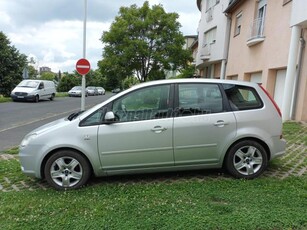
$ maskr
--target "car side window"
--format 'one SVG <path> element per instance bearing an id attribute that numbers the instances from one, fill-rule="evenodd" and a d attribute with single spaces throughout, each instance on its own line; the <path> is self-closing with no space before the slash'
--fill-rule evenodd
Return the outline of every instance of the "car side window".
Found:
<path id="1" fill-rule="evenodd" d="M 179 90 L 178 113 L 176 113 L 180 116 L 187 116 L 207 114 L 214 113 L 218 113 L 223 111 L 223 101 L 221 92 L 217 84 L 180 84 L 178 90 Z"/>
<path id="2" fill-rule="evenodd" d="M 255 89 L 251 87 L 245 86 L 236 85 L 228 84 L 223 84 L 231 109 L 235 111 L 261 108 L 263 107 L 263 103 L 260 98 Z"/>
<path id="3" fill-rule="evenodd" d="M 153 86 L 134 91 L 125 96 L 118 99 L 113 103 L 112 110 L 118 122 L 126 122 L 144 120 L 157 119 L 164 118 L 168 117 L 169 113 L 170 85 L 159 85 L 157 86 Z"/>
<path id="4" fill-rule="evenodd" d="M 42 81 L 39 85 L 39 89 L 44 89 L 44 83 Z"/>
<path id="5" fill-rule="evenodd" d="M 106 107 L 103 107 L 97 110 L 87 117 L 80 122 L 79 126 L 87 126 L 100 125 L 102 121 L 102 119 L 107 110 Z"/>

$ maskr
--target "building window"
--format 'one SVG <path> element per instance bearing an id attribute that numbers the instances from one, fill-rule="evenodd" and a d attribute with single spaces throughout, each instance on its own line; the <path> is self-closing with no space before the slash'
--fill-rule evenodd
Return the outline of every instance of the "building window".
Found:
<path id="1" fill-rule="evenodd" d="M 259 0 L 258 3 L 257 13 L 256 17 L 251 26 L 251 30 L 250 37 L 248 41 L 248 46 L 250 46 L 258 43 L 264 40 L 264 35 L 265 19 L 267 3 L 267 0 Z M 253 41 L 257 41 L 256 43 Z"/>
<path id="2" fill-rule="evenodd" d="M 227 76 L 227 78 L 225 79 L 230 80 L 238 80 L 238 75 L 234 75 L 232 76 Z"/>
<path id="3" fill-rule="evenodd" d="M 263 34 L 265 18 L 267 2 L 267 0 L 260 0 L 258 6 L 258 12 L 257 23 L 258 36 L 262 36 Z"/>
<path id="4" fill-rule="evenodd" d="M 285 5 L 293 0 L 283 0 L 283 5 Z"/>
<path id="5" fill-rule="evenodd" d="M 203 47 L 208 46 L 215 43 L 216 41 L 216 32 L 217 28 L 216 27 L 212 29 L 211 29 L 208 31 L 204 33 L 204 41 L 203 46 L 205 46 Z"/>
<path id="6" fill-rule="evenodd" d="M 210 9 L 216 5 L 221 1 L 219 0 L 207 0 L 206 4 L 207 2 L 206 7 L 206 11 Z"/>
<path id="7" fill-rule="evenodd" d="M 240 14 L 237 14 L 235 23 L 235 27 L 234 36 L 236 36 L 240 34 L 242 19 L 242 12 L 238 13 Z"/>

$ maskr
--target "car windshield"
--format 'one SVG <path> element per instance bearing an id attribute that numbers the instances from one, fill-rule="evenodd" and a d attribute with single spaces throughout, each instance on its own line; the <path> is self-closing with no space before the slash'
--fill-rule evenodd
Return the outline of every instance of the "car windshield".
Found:
<path id="1" fill-rule="evenodd" d="M 81 87 L 77 86 L 78 87 L 75 87 L 71 90 L 81 90 Z"/>
<path id="2" fill-rule="evenodd" d="M 22 81 L 19 85 L 18 83 L 18 87 L 22 87 L 33 88 L 37 88 L 37 87 L 39 83 L 40 82 L 34 81 Z"/>

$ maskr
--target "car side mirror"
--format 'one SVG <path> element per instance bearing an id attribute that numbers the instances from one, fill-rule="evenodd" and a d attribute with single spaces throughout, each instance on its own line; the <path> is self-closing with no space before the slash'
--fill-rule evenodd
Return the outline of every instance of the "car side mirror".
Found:
<path id="1" fill-rule="evenodd" d="M 104 118 L 104 122 L 107 124 L 110 124 L 116 122 L 116 118 L 114 113 L 111 111 L 110 111 L 106 113 Z"/>

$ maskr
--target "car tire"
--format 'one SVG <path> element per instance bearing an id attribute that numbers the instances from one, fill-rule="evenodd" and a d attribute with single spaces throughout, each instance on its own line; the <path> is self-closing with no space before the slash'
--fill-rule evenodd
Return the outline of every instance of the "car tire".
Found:
<path id="1" fill-rule="evenodd" d="M 253 140 L 245 140 L 240 142 L 239 142 L 232 146 L 228 152 L 226 156 L 226 160 L 225 164 L 228 171 L 231 175 L 237 178 L 252 179 L 257 177 L 262 174 L 267 167 L 268 161 L 268 154 L 264 147 L 258 142 Z"/>
<path id="2" fill-rule="evenodd" d="M 37 103 L 39 102 L 39 96 L 37 94 L 34 99 L 34 102 Z"/>
<path id="3" fill-rule="evenodd" d="M 49 97 L 50 101 L 53 101 L 55 96 L 55 94 L 52 94 L 50 98 Z"/>
<path id="4" fill-rule="evenodd" d="M 91 175 L 91 168 L 89 163 L 87 159 L 79 153 L 69 150 L 63 150 L 57 152 L 50 157 L 47 161 L 45 165 L 44 172 L 45 177 L 48 183 L 53 187 L 58 190 L 67 190 L 76 189 L 81 187 L 86 184 Z"/>

